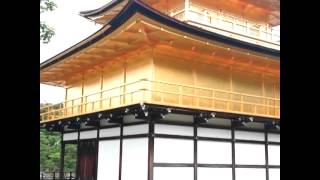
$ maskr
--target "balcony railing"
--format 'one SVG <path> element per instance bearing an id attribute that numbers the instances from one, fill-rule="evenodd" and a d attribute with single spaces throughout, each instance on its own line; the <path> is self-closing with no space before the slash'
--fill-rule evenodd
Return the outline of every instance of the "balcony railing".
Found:
<path id="1" fill-rule="evenodd" d="M 187 85 L 142 79 L 138 81 L 121 85 L 114 88 L 83 96 L 76 99 L 69 100 L 62 103 L 40 108 L 40 122 L 46 122 L 90 113 L 129 105 L 143 102 L 144 103 L 148 103 L 181 107 L 198 109 L 242 114 L 267 117 L 278 118 L 280 117 L 280 99 L 253 95 L 221 90 L 196 86 L 191 86 Z"/>
<path id="2" fill-rule="evenodd" d="M 272 28 L 265 24 L 258 23 L 250 20 L 241 18 L 235 15 L 221 11 L 206 8 L 191 2 L 187 11 L 184 6 L 180 6 L 166 13 L 169 15 L 179 20 L 180 20 L 207 30 L 222 34 L 228 36 L 242 40 L 251 42 L 257 44 L 268 46 L 274 48 L 279 48 L 280 42 L 280 35 L 279 31 Z"/>

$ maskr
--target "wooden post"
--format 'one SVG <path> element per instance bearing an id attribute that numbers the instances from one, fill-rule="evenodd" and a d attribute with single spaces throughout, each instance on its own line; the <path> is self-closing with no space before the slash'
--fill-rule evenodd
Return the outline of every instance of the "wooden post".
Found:
<path id="1" fill-rule="evenodd" d="M 273 86 L 274 96 L 274 116 L 276 116 L 276 86 L 275 82 Z"/>
<path id="2" fill-rule="evenodd" d="M 182 103 L 182 96 L 181 98 L 182 94 L 181 96 L 182 92 L 182 88 L 180 84 L 179 87 L 179 105 L 183 104 Z"/>
<path id="3" fill-rule="evenodd" d="M 131 92 L 130 95 L 131 99 L 131 103 L 133 103 L 133 92 Z"/>
<path id="4" fill-rule="evenodd" d="M 87 107 L 88 103 L 87 100 L 87 96 L 84 97 L 85 108 L 84 112 L 87 112 Z"/>
<path id="5" fill-rule="evenodd" d="M 101 90 L 100 95 L 100 111 L 103 107 L 103 100 L 102 102 L 103 96 L 103 80 L 104 82 L 103 75 L 103 70 L 101 70 L 101 82 L 100 86 L 101 84 L 100 88 L 100 92 Z"/>
<path id="6" fill-rule="evenodd" d="M 233 94 L 232 94 L 234 90 L 233 89 L 233 68 L 231 65 L 230 70 L 230 89 L 231 95 L 230 93 L 228 97 L 230 98 L 228 99 L 232 101 L 233 99 Z M 230 104 L 230 101 L 229 102 Z"/>
<path id="7" fill-rule="evenodd" d="M 267 112 L 265 108 L 266 106 L 266 102 L 265 87 L 265 73 L 263 73 L 262 76 L 262 92 L 263 100 L 262 101 L 264 109 L 263 107 L 263 113 L 265 114 Z"/>
<path id="8" fill-rule="evenodd" d="M 93 112 L 94 111 L 94 107 L 95 101 L 92 101 L 92 106 L 91 111 Z"/>
<path id="9" fill-rule="evenodd" d="M 212 108 L 215 108 L 215 94 L 213 89 L 212 92 Z"/>
<path id="10" fill-rule="evenodd" d="M 48 106 L 47 110 L 48 116 L 48 120 L 50 120 L 50 106 Z"/>
<path id="11" fill-rule="evenodd" d="M 63 131 L 61 134 L 61 143 L 60 158 L 60 166 L 59 175 L 59 179 L 62 179 L 60 180 L 64 179 L 64 163 L 65 149 L 65 145 L 63 141 Z"/>
<path id="12" fill-rule="evenodd" d="M 74 100 L 72 100 L 71 102 L 71 106 L 72 110 L 71 112 L 72 116 L 74 112 L 73 108 L 74 110 Z"/>
<path id="13" fill-rule="evenodd" d="M 127 73 L 127 63 L 126 60 L 123 64 L 123 74 L 124 72 L 123 76 L 124 74 L 123 84 L 124 84 L 122 88 L 122 91 L 120 91 L 120 95 L 121 93 L 123 97 L 122 102 L 124 105 L 125 103 L 125 95 L 126 89 L 127 77 L 126 79 Z M 121 103 L 121 94 L 120 96 L 120 105 Z"/>
<path id="14" fill-rule="evenodd" d="M 81 108 L 80 112 L 82 115 L 83 111 L 83 105 L 84 99 L 83 101 L 84 91 L 84 74 L 82 74 L 81 90 L 81 106 L 80 110 Z"/>
<path id="15" fill-rule="evenodd" d="M 241 109 L 240 109 L 242 113 L 243 111 L 243 95 L 241 95 L 241 100 L 240 101 L 241 105 Z"/>
<path id="16" fill-rule="evenodd" d="M 63 103 L 64 105 L 63 116 L 67 116 L 67 107 L 68 93 L 68 88 L 66 88 L 65 91 L 65 102 Z"/>

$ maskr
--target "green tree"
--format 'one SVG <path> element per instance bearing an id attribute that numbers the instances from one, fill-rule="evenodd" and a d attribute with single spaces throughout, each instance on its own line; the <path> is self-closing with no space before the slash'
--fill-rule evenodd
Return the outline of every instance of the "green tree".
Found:
<path id="1" fill-rule="evenodd" d="M 75 172 L 76 162 L 77 152 L 76 154 L 77 150 L 77 145 L 75 144 L 66 144 L 65 149 L 65 153 L 64 170 L 66 172 Z"/>
<path id="2" fill-rule="evenodd" d="M 51 38 L 53 37 L 55 33 L 53 29 L 54 28 L 49 27 L 45 22 L 40 21 L 40 41 L 44 42 L 42 43 L 46 43 L 50 42 Z M 49 11 L 53 11 L 57 6 L 53 1 L 49 0 L 40 0 L 40 15 L 45 12 Z"/>
<path id="3" fill-rule="evenodd" d="M 52 132 L 48 132 L 44 129 L 41 129 L 40 132 L 40 171 L 45 171 L 50 172 L 57 171 L 59 170 L 60 154 L 60 137 L 59 133 Z"/>
<path id="4" fill-rule="evenodd" d="M 57 172 L 59 171 L 60 161 L 61 143 L 61 133 L 57 132 L 49 132 L 44 129 L 40 129 L 40 171 L 51 172 Z M 77 145 L 72 144 L 68 144 L 65 146 L 64 171 L 67 172 L 73 172 L 75 171 L 77 150 Z M 45 104 L 40 104 L 40 107 L 44 107 L 53 104 L 47 103 Z"/>

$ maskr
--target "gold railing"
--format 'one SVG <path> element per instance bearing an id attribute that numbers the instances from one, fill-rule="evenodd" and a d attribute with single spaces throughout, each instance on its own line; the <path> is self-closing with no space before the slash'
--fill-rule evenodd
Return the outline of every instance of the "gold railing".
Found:
<path id="1" fill-rule="evenodd" d="M 190 108 L 208 110 L 242 114 L 276 118 L 280 118 L 280 99 L 233 92 L 215 89 L 172 83 L 143 79 L 138 81 L 121 85 L 117 87 L 80 97 L 76 99 L 69 100 L 62 103 L 41 108 L 40 111 L 40 122 L 51 121 L 90 113 L 102 110 L 112 109 L 115 108 L 143 102 L 156 104 Z"/>
<path id="2" fill-rule="evenodd" d="M 184 7 L 180 6 L 167 13 L 169 15 L 179 20 L 183 21 L 187 21 L 193 24 L 201 27 L 208 30 L 220 33 L 245 40 L 248 40 L 248 38 L 253 38 L 252 42 L 263 44 L 271 43 L 275 45 L 280 45 L 280 39 L 279 30 L 276 30 L 270 27 L 266 24 L 260 24 L 250 20 L 241 18 L 235 15 L 221 11 L 206 8 L 201 6 L 194 3 L 190 3 L 189 10 L 190 11 L 186 12 Z M 238 36 L 240 35 L 245 36 L 245 37 Z M 188 14 L 186 17 L 186 13 Z"/>

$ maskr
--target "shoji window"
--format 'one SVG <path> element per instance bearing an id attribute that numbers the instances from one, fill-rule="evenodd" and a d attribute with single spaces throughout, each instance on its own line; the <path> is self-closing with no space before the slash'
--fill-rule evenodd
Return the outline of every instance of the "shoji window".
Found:
<path id="1" fill-rule="evenodd" d="M 157 163 L 193 163 L 193 144 L 194 144 L 193 140 L 183 139 L 160 138 L 155 138 L 154 143 L 154 162 Z"/>
<path id="2" fill-rule="evenodd" d="M 78 132 L 73 132 L 71 133 L 64 133 L 63 135 L 63 139 L 64 141 L 73 140 L 77 140 L 78 138 Z"/>
<path id="3" fill-rule="evenodd" d="M 148 124 L 139 124 L 141 125 L 136 125 L 124 126 L 123 129 L 123 134 L 124 136 L 127 135 L 144 134 L 148 133 Z"/>
<path id="4" fill-rule="evenodd" d="M 111 140 L 101 141 L 99 142 L 98 167 L 98 173 L 97 179 L 100 180 L 107 180 L 105 179 L 112 180 L 118 180 L 119 178 L 119 170 L 120 144 L 120 140 L 118 139 L 116 140 Z"/>
<path id="5" fill-rule="evenodd" d="M 197 132 L 199 137 L 205 137 L 218 138 L 231 139 L 231 130 L 227 129 L 221 129 L 211 128 L 207 128 L 199 127 Z"/>
<path id="6" fill-rule="evenodd" d="M 148 171 L 148 139 L 146 138 L 137 138 L 133 139 L 129 138 L 131 139 L 125 139 L 123 140 L 122 153 L 122 180 L 142 180 L 147 179 Z"/>
<path id="7" fill-rule="evenodd" d="M 198 143 L 198 163 L 209 164 L 232 164 L 232 147 L 231 142 L 225 142 L 207 141 L 199 140 Z"/>
<path id="8" fill-rule="evenodd" d="M 84 131 L 80 132 L 80 139 L 88 139 L 97 138 L 97 130 L 91 130 L 89 131 Z"/>
<path id="9" fill-rule="evenodd" d="M 194 178 L 194 171 L 193 167 L 155 167 L 154 170 L 154 180 L 193 180 Z"/>
<path id="10" fill-rule="evenodd" d="M 120 136 L 120 127 L 112 127 L 114 128 L 100 129 L 100 131 L 99 136 L 102 137 L 109 137 Z"/>
<path id="11" fill-rule="evenodd" d="M 198 170 L 198 180 L 232 180 L 232 169 L 230 168 L 211 168 L 199 167 Z"/>
<path id="12" fill-rule="evenodd" d="M 269 161 L 269 165 L 280 165 L 280 145 L 268 145 L 268 153 Z"/>
<path id="13" fill-rule="evenodd" d="M 252 132 L 244 131 L 236 130 L 235 133 L 235 139 L 246 140 L 264 141 L 265 140 L 265 136 L 263 132 Z"/>
<path id="14" fill-rule="evenodd" d="M 235 160 L 236 164 L 251 165 L 265 165 L 265 145 L 263 144 L 255 144 L 239 143 L 235 143 Z"/>
<path id="15" fill-rule="evenodd" d="M 280 180 L 280 169 L 278 168 L 272 169 L 274 168 L 270 168 L 269 171 L 269 180 Z"/>
<path id="16" fill-rule="evenodd" d="M 280 142 L 280 134 L 270 133 L 268 133 L 268 141 L 271 142 Z"/>
<path id="17" fill-rule="evenodd" d="M 266 180 L 266 169 L 262 168 L 236 168 L 236 180 Z"/>
<path id="18" fill-rule="evenodd" d="M 174 135 L 189 136 L 193 136 L 193 127 L 187 126 L 170 125 L 162 124 L 155 124 L 155 133 L 158 134 L 167 134 Z"/>

